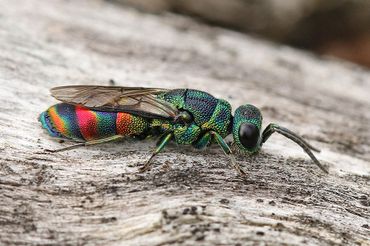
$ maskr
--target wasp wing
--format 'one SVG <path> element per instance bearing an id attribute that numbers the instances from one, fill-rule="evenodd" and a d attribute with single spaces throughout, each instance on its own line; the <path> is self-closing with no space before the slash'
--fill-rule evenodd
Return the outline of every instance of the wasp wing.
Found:
<path id="1" fill-rule="evenodd" d="M 55 87 L 50 90 L 53 97 L 63 102 L 76 105 L 81 105 L 94 110 L 104 111 L 125 112 L 149 118 L 161 118 L 174 119 L 179 113 L 178 109 L 169 103 L 157 98 L 158 94 L 164 93 L 169 91 L 168 89 L 154 88 L 131 87 L 109 86 L 76 85 L 75 85 L 67 86 Z"/>

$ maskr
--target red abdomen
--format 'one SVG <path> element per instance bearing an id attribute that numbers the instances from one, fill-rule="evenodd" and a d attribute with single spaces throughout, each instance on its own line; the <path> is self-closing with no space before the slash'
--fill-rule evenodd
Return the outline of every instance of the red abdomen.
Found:
<path id="1" fill-rule="evenodd" d="M 144 118 L 130 114 L 121 112 L 108 112 L 92 110 L 84 107 L 71 105 L 64 103 L 60 103 L 51 107 L 40 115 L 40 120 L 44 128 L 48 131 L 51 136 L 58 137 L 63 137 L 78 140 L 84 140 L 86 141 L 100 139 L 116 135 L 130 136 L 135 135 L 139 135 L 145 131 L 148 127 L 148 122 Z"/>

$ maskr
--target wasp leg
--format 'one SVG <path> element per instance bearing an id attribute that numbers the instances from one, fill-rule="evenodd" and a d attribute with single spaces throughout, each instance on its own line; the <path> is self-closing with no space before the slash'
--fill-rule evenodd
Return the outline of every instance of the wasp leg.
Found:
<path id="1" fill-rule="evenodd" d="M 156 155 L 160 153 L 163 149 L 169 142 L 173 137 L 174 136 L 172 132 L 170 133 L 168 133 L 164 138 L 163 136 L 162 140 L 157 146 L 148 160 L 143 166 L 139 168 L 139 172 L 144 172 L 151 168 L 151 161 Z"/>
<path id="2" fill-rule="evenodd" d="M 311 151 L 312 150 L 319 152 L 321 151 L 308 144 L 302 137 L 301 137 L 293 132 L 287 129 L 288 128 L 280 127 L 279 125 L 271 123 L 265 129 L 262 134 L 262 140 L 261 145 L 266 142 L 269 137 L 275 132 L 277 132 L 282 135 L 290 139 L 302 147 L 302 148 L 309 156 L 312 160 L 320 169 L 326 173 L 328 173 L 328 171 L 324 168 Z"/>
<path id="3" fill-rule="evenodd" d="M 167 139 L 168 135 L 172 133 L 172 131 L 168 131 L 164 133 L 159 137 L 159 138 L 156 143 L 156 147 L 158 148 L 162 143 L 165 139 L 166 137 Z"/>
<path id="4" fill-rule="evenodd" d="M 207 132 L 202 136 L 197 140 L 197 141 L 192 144 L 194 148 L 199 149 L 203 149 L 211 142 L 212 136 L 210 133 L 211 132 Z"/>
<path id="5" fill-rule="evenodd" d="M 238 165 L 234 157 L 230 148 L 220 135 L 216 132 L 212 131 L 208 132 L 210 133 L 222 149 L 226 155 L 230 158 L 230 162 L 231 166 L 232 167 L 242 176 L 246 176 L 246 174 L 244 170 Z"/>
<path id="6" fill-rule="evenodd" d="M 53 153 L 65 151 L 70 150 L 83 146 L 85 146 L 85 143 L 81 143 L 77 144 L 63 148 L 57 149 L 45 149 L 45 151 Z"/>
<path id="7" fill-rule="evenodd" d="M 124 136 L 120 135 L 115 135 L 113 136 L 101 139 L 88 141 L 87 142 L 81 143 L 63 148 L 52 150 L 46 149 L 46 151 L 54 153 L 56 152 L 60 152 L 73 149 L 84 146 L 88 146 L 98 144 L 106 143 L 118 140 L 124 138 Z"/>

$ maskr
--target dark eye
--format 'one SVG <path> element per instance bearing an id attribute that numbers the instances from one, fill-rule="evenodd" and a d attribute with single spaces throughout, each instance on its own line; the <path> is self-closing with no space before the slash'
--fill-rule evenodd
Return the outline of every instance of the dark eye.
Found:
<path id="1" fill-rule="evenodd" d="M 240 141 L 245 148 L 249 149 L 253 149 L 257 145 L 259 138 L 259 129 L 253 124 L 247 123 L 243 123 L 240 125 L 239 132 L 239 137 Z"/>

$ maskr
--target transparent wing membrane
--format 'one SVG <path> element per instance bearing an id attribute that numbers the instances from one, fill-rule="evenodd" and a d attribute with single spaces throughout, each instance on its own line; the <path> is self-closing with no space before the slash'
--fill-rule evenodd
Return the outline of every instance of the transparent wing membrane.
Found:
<path id="1" fill-rule="evenodd" d="M 75 105 L 81 105 L 91 109 L 103 111 L 125 112 L 149 118 L 165 118 L 174 119 L 179 113 L 177 109 L 169 103 L 157 98 L 158 94 L 170 91 L 166 89 L 154 88 L 130 87 L 107 86 L 77 85 L 75 86 L 65 86 L 52 88 L 51 91 L 52 96 L 63 102 Z"/>

